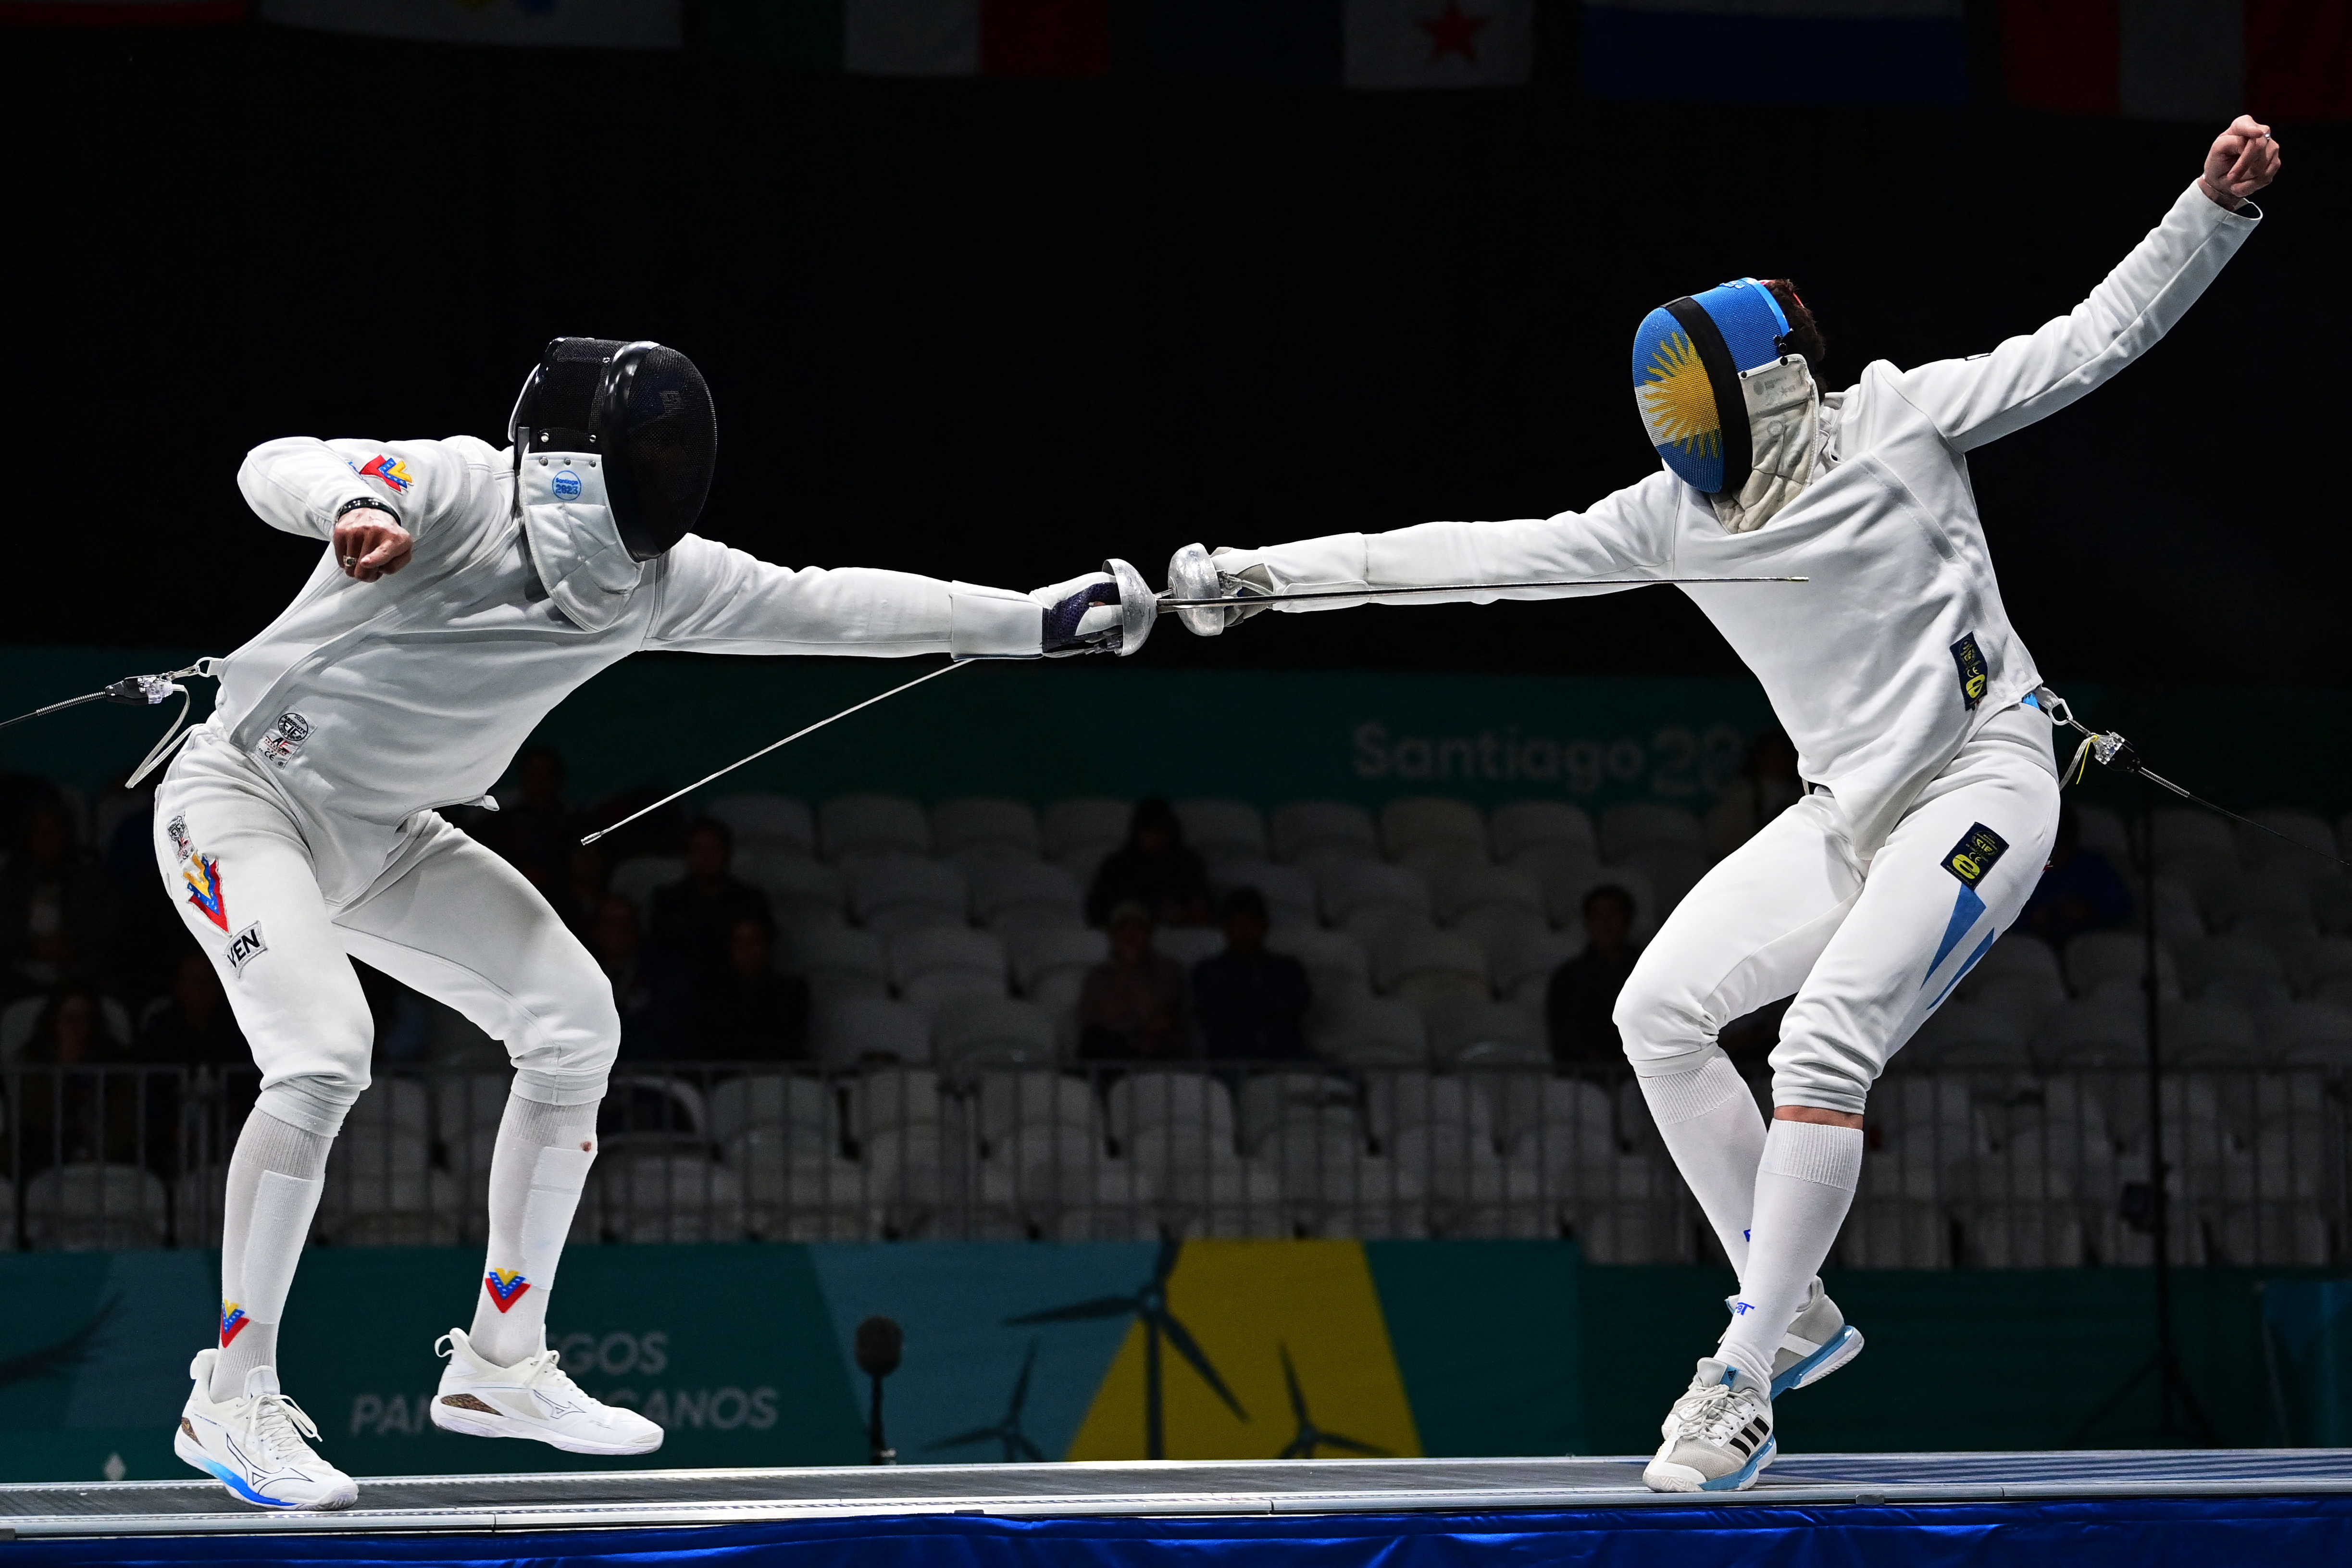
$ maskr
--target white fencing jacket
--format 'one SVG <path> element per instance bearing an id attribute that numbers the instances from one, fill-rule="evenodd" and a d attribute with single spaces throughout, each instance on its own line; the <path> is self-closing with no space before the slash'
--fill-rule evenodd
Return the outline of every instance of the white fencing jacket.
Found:
<path id="1" fill-rule="evenodd" d="M 219 702 L 207 728 L 268 773 L 310 817 L 394 826 L 418 810 L 476 800 L 490 789 L 542 716 L 592 676 L 642 648 L 744 654 L 1037 655 L 1042 605 L 1026 595 L 877 570 L 786 570 L 691 533 L 643 570 L 616 618 L 601 631 L 581 630 L 549 600 L 523 546 L 510 452 L 463 437 L 414 441 L 279 439 L 255 448 L 238 472 L 239 489 L 262 520 L 287 531 L 328 540 L 341 503 L 362 495 L 394 505 L 415 540 L 414 556 L 402 572 L 369 584 L 345 576 L 330 551 L 289 608 L 219 667 Z"/>
<path id="2" fill-rule="evenodd" d="M 1433 522 L 1380 534 L 1348 533 L 1218 556 L 1225 571 L 1263 563 L 1278 591 L 1586 578 L 1807 574 L 1811 584 L 1685 587 L 1760 681 L 1800 754 L 1801 775 L 1832 791 L 1859 855 L 1871 856 L 1914 799 L 1979 726 L 2042 682 L 2005 615 L 1969 477 L 1967 452 L 2066 406 L 2146 352 L 2184 314 L 2255 226 L 2259 213 L 2231 214 L 2192 185 L 2121 264 L 2074 311 L 1984 354 L 1905 369 L 1875 361 L 1851 389 L 1824 399 L 1825 447 L 1812 483 L 1755 532 L 1727 534 L 1702 494 L 1664 469 L 1583 510 L 1538 520 Z M 1403 595 L 1391 604 L 1562 597 L 1593 590 L 1532 589 L 1473 595 Z M 1275 607 L 1295 612 L 1364 603 L 1342 599 Z"/>

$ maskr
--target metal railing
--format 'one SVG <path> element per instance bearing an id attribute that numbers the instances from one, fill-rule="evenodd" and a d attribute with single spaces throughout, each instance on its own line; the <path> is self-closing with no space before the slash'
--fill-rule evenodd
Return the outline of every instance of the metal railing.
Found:
<path id="1" fill-rule="evenodd" d="M 710 1063 L 622 1069 L 600 1114 L 601 1152 L 572 1233 L 575 1242 L 1216 1237 L 1577 1237 L 1598 1262 L 1685 1262 L 1715 1249 L 1628 1077 L 1525 1065 L 1416 1068 L 1249 1065 L 783 1068 Z M 2338 1069 L 2190 1069 L 2167 1074 L 2162 1190 L 2147 1167 L 2147 1079 L 2134 1071 L 1926 1070 L 1891 1074 L 1873 1093 L 1864 1175 L 1837 1258 L 1850 1268 L 2063 1267 L 2147 1262 L 2159 1214 L 2181 1264 L 2330 1265 L 2347 1258 L 2347 1079 Z M 110 1067 L 0 1071 L 0 1165 L 10 1224 L 0 1243 L 40 1248 L 217 1246 L 226 1161 L 257 1085 L 253 1070 Z M 353 1110 L 331 1159 L 315 1235 L 325 1245 L 478 1244 L 507 1074 L 440 1070 L 383 1074 Z"/>

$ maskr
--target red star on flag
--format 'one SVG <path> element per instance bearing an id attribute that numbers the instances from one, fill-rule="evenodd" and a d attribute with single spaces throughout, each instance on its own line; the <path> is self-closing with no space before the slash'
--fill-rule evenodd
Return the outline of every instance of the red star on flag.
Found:
<path id="1" fill-rule="evenodd" d="M 1477 65 L 1476 35 L 1492 18 L 1486 16 L 1473 16 L 1463 12 L 1459 0 L 1446 0 L 1444 10 L 1436 16 L 1418 19 L 1416 25 L 1428 33 L 1432 40 L 1430 60 L 1433 63 L 1452 55 L 1459 55 L 1467 64 Z"/>

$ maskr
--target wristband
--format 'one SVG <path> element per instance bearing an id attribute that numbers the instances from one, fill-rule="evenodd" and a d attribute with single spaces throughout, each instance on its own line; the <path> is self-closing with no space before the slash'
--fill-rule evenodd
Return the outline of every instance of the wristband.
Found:
<path id="1" fill-rule="evenodd" d="M 339 523 L 345 515 L 357 509 L 370 509 L 385 512 L 396 524 L 402 521 L 401 515 L 396 509 L 386 502 L 374 498 L 362 496 L 346 500 L 339 506 L 334 514 L 334 521 Z"/>

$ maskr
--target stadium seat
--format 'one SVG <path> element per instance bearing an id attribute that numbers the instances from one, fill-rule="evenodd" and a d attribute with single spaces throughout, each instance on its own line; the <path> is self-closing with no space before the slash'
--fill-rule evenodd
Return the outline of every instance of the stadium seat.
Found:
<path id="1" fill-rule="evenodd" d="M 756 845 L 738 849 L 733 858 L 733 875 L 761 890 L 767 897 L 772 915 L 780 928 L 809 924 L 841 924 L 845 918 L 845 887 L 840 870 L 792 847 L 770 847 Z"/>
<path id="2" fill-rule="evenodd" d="M 923 926 L 963 925 L 969 899 L 965 879 L 952 865 L 903 854 L 858 860 L 849 868 L 851 910 L 862 925 L 884 932 Z"/>
<path id="3" fill-rule="evenodd" d="M 1057 973 L 1080 976 L 1108 959 L 1109 946 L 1106 932 L 1083 927 L 1022 927 L 1006 931 L 1003 938 L 1014 979 L 1022 994 L 1034 998 L 1048 977 Z"/>
<path id="4" fill-rule="evenodd" d="M 1404 1002 L 1382 998 L 1354 998 L 1327 1011 L 1319 1006 L 1307 1022 L 1309 1046 L 1328 1059 L 1357 1066 L 1421 1066 L 1428 1060 L 1425 1026 L 1417 1011 Z"/>
<path id="5" fill-rule="evenodd" d="M 1541 921 L 1544 910 L 1543 890 L 1534 877 L 1515 868 L 1483 866 L 1459 868 L 1433 880 L 1433 909 L 1442 924 L 1454 927 L 1489 911 L 1522 911 Z"/>
<path id="6" fill-rule="evenodd" d="M 980 921 L 1001 933 L 1021 929 L 1083 927 L 1083 890 L 1075 876 L 1064 867 L 1038 860 L 987 858 L 967 861 L 965 867 L 972 910 Z"/>
<path id="7" fill-rule="evenodd" d="M 962 797 L 941 802 L 930 811 L 931 852 L 945 858 L 975 850 L 1003 850 L 1034 858 L 1042 852 L 1041 828 L 1036 813 L 1024 802 L 1004 798 Z"/>
<path id="8" fill-rule="evenodd" d="M 673 856 L 637 856 L 620 861 L 614 868 L 608 883 L 609 891 L 631 903 L 642 921 L 649 918 L 654 890 L 681 881 L 687 873 L 684 858 Z"/>
<path id="9" fill-rule="evenodd" d="M 920 805 L 909 798 L 893 795 L 865 794 L 837 797 L 824 803 L 818 812 L 819 840 L 824 859 L 837 861 L 858 857 L 898 855 L 927 856 L 931 850 L 929 820 Z"/>
<path id="10" fill-rule="evenodd" d="M 1390 860 L 1400 860 L 1434 847 L 1448 850 L 1458 864 L 1484 864 L 1487 858 L 1488 837 L 1486 822 L 1476 807 L 1463 800 L 1440 797 L 1410 797 L 1391 802 L 1380 813 L 1379 826 L 1381 846 Z"/>
<path id="11" fill-rule="evenodd" d="M 1091 1089 L 1084 1079 L 1053 1071 L 993 1071 L 981 1075 L 976 1083 L 977 1131 L 984 1145 L 993 1145 L 1024 1128 L 1041 1126 L 1074 1127 L 1098 1140 L 1103 1136 L 1103 1117 Z"/>
<path id="12" fill-rule="evenodd" d="M 1256 889 L 1267 904 L 1270 924 L 1276 928 L 1318 925 L 1318 900 L 1313 878 L 1303 869 L 1262 860 L 1225 860 L 1211 866 L 1210 881 L 1213 893 L 1220 898 L 1235 888 L 1249 887 Z"/>
<path id="13" fill-rule="evenodd" d="M 1597 842 L 1604 862 L 1622 861 L 1638 849 L 1660 845 L 1704 852 L 1704 830 L 1699 816 L 1684 807 L 1656 803 L 1634 802 L 1606 809 L 1599 818 Z"/>
<path id="14" fill-rule="evenodd" d="M 1318 879 L 1325 918 L 1330 924 L 1355 929 L 1360 920 L 1369 929 L 1399 919 L 1428 921 L 1432 902 L 1428 885 L 1419 875 L 1404 868 L 1373 861 L 1339 861 L 1322 865 Z"/>
<path id="15" fill-rule="evenodd" d="M 2063 957 L 2070 990 L 2078 999 L 2114 981 L 2139 986 L 2146 973 L 2146 938 L 2137 931 L 2090 931 L 2076 936 L 2067 943 Z M 2179 973 L 2169 943 L 2159 939 L 2157 971 L 2161 996 L 2177 997 L 2181 994 Z"/>
<path id="16" fill-rule="evenodd" d="M 739 853 L 754 847 L 788 848 L 813 855 L 815 840 L 814 821 L 807 805 L 799 799 L 767 792 L 742 792 L 717 798 L 705 808 L 704 815 L 727 826 Z"/>
<path id="17" fill-rule="evenodd" d="M 1423 1010 L 1433 1062 L 1441 1068 L 1459 1064 L 1477 1066 L 1549 1062 L 1549 1055 L 1541 1016 L 1528 1008 L 1488 1000 L 1460 999 L 1429 1004 Z"/>
<path id="18" fill-rule="evenodd" d="M 723 1146 L 753 1131 L 785 1136 L 812 1152 L 830 1152 L 839 1142 L 835 1127 L 835 1094 L 832 1085 L 811 1077 L 776 1073 L 758 1073 L 728 1079 L 712 1086 L 707 1097 L 707 1129 L 711 1141 Z"/>
<path id="19" fill-rule="evenodd" d="M 840 995 L 820 999 L 813 1010 L 811 1041 L 813 1054 L 828 1068 L 851 1068 L 868 1061 L 916 1065 L 931 1060 L 930 1019 L 921 1009 L 880 994 L 877 991 L 872 995 Z"/>
<path id="20" fill-rule="evenodd" d="M 1148 1130 L 1170 1130 L 1180 1142 L 1198 1137 L 1208 1145 L 1233 1149 L 1237 1122 L 1234 1098 L 1224 1082 L 1205 1073 L 1144 1070 L 1122 1075 L 1111 1083 L 1105 1095 L 1106 1124 L 1111 1136 L 1124 1144 Z"/>
<path id="21" fill-rule="evenodd" d="M 814 997 L 820 1001 L 857 996 L 882 997 L 887 991 L 881 940 L 874 931 L 839 927 L 815 926 L 787 930 L 777 946 L 777 962 L 783 972 L 800 974 L 808 981 Z"/>
<path id="22" fill-rule="evenodd" d="M 934 1017 L 934 1058 L 944 1068 L 979 1063 L 1052 1066 L 1058 1055 L 1053 1016 L 1037 1003 L 995 995 L 967 995 L 942 1000 Z"/>
<path id="23" fill-rule="evenodd" d="M 165 1240 L 168 1197 L 161 1179 L 139 1166 L 121 1163 L 79 1163 L 46 1168 L 26 1179 L 22 1194 L 26 1242 L 31 1247 L 69 1250 L 124 1250 L 162 1246 Z"/>
<path id="24" fill-rule="evenodd" d="M 1127 840 L 1134 807 L 1132 802 L 1105 797 L 1083 797 L 1052 802 L 1041 816 L 1041 837 L 1044 854 L 1084 880 L 1092 876 L 1099 861 Z"/>
<path id="25" fill-rule="evenodd" d="M 1564 801 L 1520 801 L 1497 807 L 1490 816 L 1488 826 L 1491 858 L 1499 863 L 1515 861 L 1523 852 L 1538 846 L 1565 845 L 1591 851 L 1593 858 L 1598 857 L 1597 837 L 1591 816 L 1580 807 Z"/>
<path id="26" fill-rule="evenodd" d="M 1318 853 L 1349 858 L 1378 858 L 1378 841 L 1372 817 L 1360 807 L 1329 801 L 1295 802 L 1276 808 L 1269 820 L 1269 838 L 1277 860 L 1293 864 Z"/>
<path id="27" fill-rule="evenodd" d="M 1213 798 L 1189 798 L 1172 803 L 1188 847 L 1210 861 L 1265 859 L 1269 843 L 1265 818 L 1255 806 L 1237 800 Z"/>
<path id="28" fill-rule="evenodd" d="M 601 1234 L 628 1243 L 708 1243 L 742 1240 L 749 1232 L 741 1181 L 736 1172 L 707 1157 L 676 1152 L 600 1158 L 593 1173 L 592 1205 Z"/>

